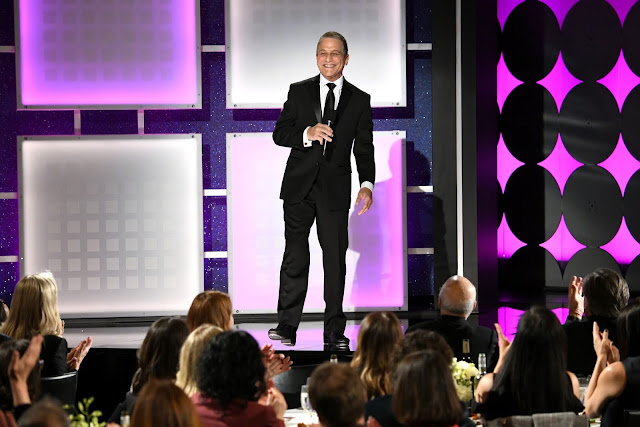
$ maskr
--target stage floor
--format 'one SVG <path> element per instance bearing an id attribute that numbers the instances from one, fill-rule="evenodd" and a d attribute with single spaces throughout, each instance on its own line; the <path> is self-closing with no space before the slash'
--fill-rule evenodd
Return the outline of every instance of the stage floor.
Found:
<path id="1" fill-rule="evenodd" d="M 120 326 L 113 327 L 76 328 L 70 327 L 65 328 L 64 336 L 67 340 L 70 347 L 77 345 L 80 341 L 88 336 L 93 338 L 93 348 L 118 349 L 139 349 L 149 326 Z M 278 341 L 273 341 L 268 338 L 268 329 L 275 327 L 275 323 L 241 323 L 234 325 L 234 329 L 244 330 L 251 334 L 261 346 L 270 342 L 277 351 L 325 351 L 323 340 L 323 322 L 319 321 L 301 322 L 297 334 L 297 341 L 295 346 L 284 346 Z M 345 335 L 351 340 L 350 347 L 351 352 L 355 350 L 360 321 L 354 321 L 347 321 Z M 406 330 L 408 320 L 401 320 L 404 330 Z"/>

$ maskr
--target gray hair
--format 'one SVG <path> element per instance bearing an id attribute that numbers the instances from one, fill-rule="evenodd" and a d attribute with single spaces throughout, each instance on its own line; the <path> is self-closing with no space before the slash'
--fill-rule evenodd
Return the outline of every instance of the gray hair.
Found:
<path id="1" fill-rule="evenodd" d="M 469 294 L 466 292 L 462 293 L 468 298 L 458 299 L 450 298 L 450 295 L 445 291 L 450 287 L 448 280 L 440 289 L 439 296 L 442 309 L 461 316 L 468 316 L 473 310 L 476 298 L 476 291 L 475 286 L 470 286 L 474 290 Z"/>

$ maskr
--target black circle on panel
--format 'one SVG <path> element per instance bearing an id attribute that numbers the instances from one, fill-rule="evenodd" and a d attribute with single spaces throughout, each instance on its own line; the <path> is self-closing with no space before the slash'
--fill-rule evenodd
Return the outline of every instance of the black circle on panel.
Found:
<path id="1" fill-rule="evenodd" d="M 640 293 L 640 256 L 637 256 L 629 265 L 626 274 L 625 278 L 629 287 L 631 293 L 637 294 Z"/>
<path id="2" fill-rule="evenodd" d="M 545 159 L 553 150 L 556 144 L 559 130 L 557 108 L 554 98 L 548 90 L 539 84 L 522 84 L 515 88 L 508 96 L 503 106 L 500 122 L 503 138 L 506 146 L 515 158 L 525 163 L 535 164 Z"/>
<path id="3" fill-rule="evenodd" d="M 625 189 L 623 205 L 623 211 L 626 223 L 630 232 L 636 241 L 640 242 L 640 171 L 637 171 L 629 180 Z"/>
<path id="4" fill-rule="evenodd" d="M 623 29 L 623 42 L 622 46 L 624 57 L 629 67 L 635 74 L 640 76 L 640 43 L 637 42 L 640 40 L 640 2 L 637 2 L 629 11 L 626 16 Z"/>
<path id="5" fill-rule="evenodd" d="M 496 61 L 496 65 L 498 64 L 500 59 L 500 55 L 502 54 L 503 48 L 503 43 L 502 39 L 503 39 L 502 31 L 500 23 L 498 19 L 496 19 L 497 38 L 498 44 L 497 48 L 498 46 Z"/>
<path id="6" fill-rule="evenodd" d="M 502 46 L 505 63 L 513 75 L 519 80 L 532 83 L 545 77 L 553 68 L 557 60 L 560 49 L 561 41 L 560 29 L 557 19 L 552 11 L 546 4 L 536 1 L 525 1 L 514 8 L 505 23 L 502 35 Z"/>
<path id="7" fill-rule="evenodd" d="M 545 286 L 551 286 L 558 287 L 562 285 L 562 275 L 559 264 L 550 253 L 545 249 L 536 245 L 527 245 L 516 251 L 508 261 L 504 277 L 501 278 L 501 289 L 527 293 L 534 293 L 541 292 Z"/>
<path id="8" fill-rule="evenodd" d="M 636 159 L 640 160 L 640 85 L 638 85 L 629 93 L 623 104 L 621 112 L 621 129 L 622 135 L 625 145 L 629 151 Z"/>
<path id="9" fill-rule="evenodd" d="M 561 195 L 559 187 L 552 175 L 545 169 L 537 165 L 523 165 L 511 175 L 506 185 L 503 200 L 503 205 L 507 222 L 511 230 L 517 238 L 526 243 L 532 245 L 539 244 L 549 239 L 556 232 L 561 216 Z"/>
<path id="10" fill-rule="evenodd" d="M 582 0 L 572 7 L 564 19 L 562 26 L 562 53 L 564 62 L 568 70 L 577 78 L 584 81 L 596 81 L 607 75 L 613 68 L 619 57 L 622 46 L 622 30 L 619 18 L 614 8 L 604 0 Z"/>
<path id="11" fill-rule="evenodd" d="M 562 140 L 568 152 L 578 161 L 588 164 L 596 164 L 608 159 L 618 143 L 621 127 L 621 119 L 616 100 L 606 87 L 598 83 L 581 83 L 573 88 L 564 99 L 559 116 L 559 127 Z"/>
<path id="12" fill-rule="evenodd" d="M 614 258 L 607 252 L 599 248 L 584 248 L 573 255 L 573 256 L 566 265 L 562 281 L 562 285 L 568 288 L 571 281 L 572 276 L 583 277 L 599 268 L 607 268 L 615 271 L 621 273 L 620 267 Z"/>
<path id="13" fill-rule="evenodd" d="M 565 185 L 563 196 L 563 209 L 566 225 L 575 239 L 586 246 L 596 247 L 606 244 L 616 235 L 621 223 L 623 212 L 623 204 L 621 191 L 614 177 L 607 171 L 599 166 L 585 165 L 575 170 L 568 179 Z"/>

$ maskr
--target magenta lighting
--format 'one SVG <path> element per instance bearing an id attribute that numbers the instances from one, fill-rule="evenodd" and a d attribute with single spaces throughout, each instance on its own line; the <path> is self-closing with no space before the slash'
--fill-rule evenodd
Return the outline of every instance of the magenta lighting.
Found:
<path id="1" fill-rule="evenodd" d="M 119 0 L 111 1 L 59 0 L 15 0 L 16 7 L 17 101 L 19 109 L 70 109 L 201 108 L 199 2 L 195 0 Z"/>

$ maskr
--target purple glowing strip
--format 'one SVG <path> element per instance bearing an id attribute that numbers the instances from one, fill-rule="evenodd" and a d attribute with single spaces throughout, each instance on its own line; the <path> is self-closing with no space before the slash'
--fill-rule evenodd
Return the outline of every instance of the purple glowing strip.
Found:
<path id="1" fill-rule="evenodd" d="M 498 310 L 498 322 L 503 332 L 511 342 L 516 335 L 518 323 L 524 311 L 507 307 L 500 307 Z M 556 316 L 561 324 L 564 324 L 568 315 L 568 308 L 557 308 L 552 310 L 552 311 Z"/>
<path id="2" fill-rule="evenodd" d="M 112 2 L 76 2 L 37 0 L 19 0 L 19 106 L 146 106 L 191 106 L 199 104 L 199 33 L 195 0 L 136 0 Z"/>

